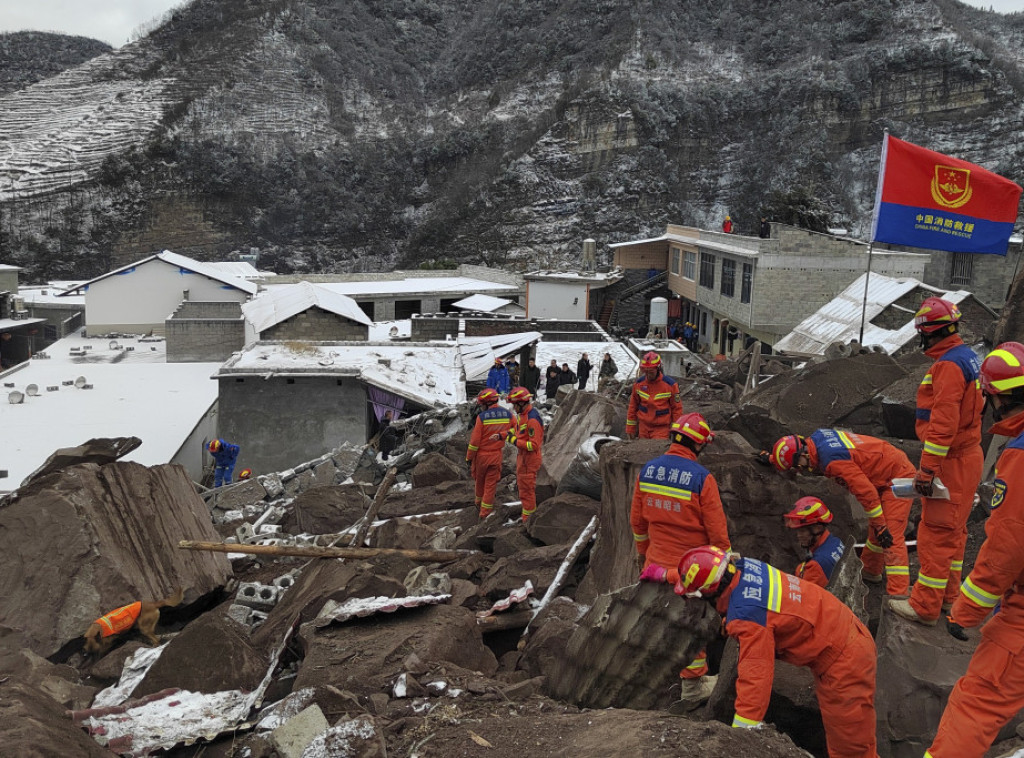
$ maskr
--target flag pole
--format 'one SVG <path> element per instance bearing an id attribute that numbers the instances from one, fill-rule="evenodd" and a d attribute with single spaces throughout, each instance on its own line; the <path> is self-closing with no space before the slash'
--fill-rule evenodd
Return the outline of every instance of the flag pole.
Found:
<path id="1" fill-rule="evenodd" d="M 883 141 L 878 178 L 876 186 L 876 194 L 872 217 L 872 225 L 868 248 L 868 256 L 867 269 L 865 275 L 865 284 L 859 338 L 859 342 L 863 347 L 866 318 L 866 310 L 870 279 L 873 250 L 873 244 L 876 238 L 878 219 L 885 174 L 889 132 L 886 128 L 883 133 Z"/>

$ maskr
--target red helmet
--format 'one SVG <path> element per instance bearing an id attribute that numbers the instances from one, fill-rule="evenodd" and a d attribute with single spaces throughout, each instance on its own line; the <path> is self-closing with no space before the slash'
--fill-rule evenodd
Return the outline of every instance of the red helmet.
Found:
<path id="1" fill-rule="evenodd" d="M 643 370 L 652 369 L 650 368 L 661 369 L 661 358 L 659 354 L 653 351 L 645 354 L 641 360 L 640 367 Z"/>
<path id="2" fill-rule="evenodd" d="M 247 480 L 251 478 L 253 471 L 249 468 L 245 468 L 241 470 L 238 476 L 239 481 Z"/>
<path id="3" fill-rule="evenodd" d="M 477 403 L 483 406 L 489 406 L 498 402 L 499 398 L 498 392 L 492 388 L 486 388 L 479 392 L 476 398 Z"/>
<path id="4" fill-rule="evenodd" d="M 713 593 L 717 588 L 729 564 L 729 554 L 717 547 L 709 545 L 690 549 L 682 556 L 678 568 L 679 578 L 674 587 L 676 595 L 691 597 L 703 597 L 703 593 Z"/>
<path id="5" fill-rule="evenodd" d="M 921 333 L 929 334 L 956 323 L 961 319 L 961 312 L 955 304 L 937 297 L 929 297 L 923 301 L 915 316 L 914 322 L 916 330 Z"/>
<path id="6" fill-rule="evenodd" d="M 223 446 L 223 442 L 219 439 L 214 439 L 209 443 L 208 448 L 210 453 L 215 453 L 219 451 Z"/>
<path id="7" fill-rule="evenodd" d="M 519 386 L 514 388 L 509 392 L 508 397 L 509 402 L 514 403 L 528 403 L 533 399 L 531 393 L 524 387 Z"/>
<path id="8" fill-rule="evenodd" d="M 496 357 L 494 361 L 495 365 L 503 365 L 503 361 L 501 357 Z"/>
<path id="9" fill-rule="evenodd" d="M 827 507 L 819 498 L 812 496 L 806 496 L 796 501 L 793 509 L 784 515 L 786 525 L 790 528 L 795 528 L 817 524 L 826 524 L 832 522 L 833 516 Z"/>
<path id="10" fill-rule="evenodd" d="M 1006 342 L 1001 344 L 986 357 L 981 365 L 980 374 L 981 387 L 984 393 L 989 395 L 1009 393 L 1024 386 L 1024 344 L 1017 342 Z"/>
<path id="11" fill-rule="evenodd" d="M 796 435 L 788 435 L 779 439 L 773 447 L 770 459 L 773 466 L 778 470 L 782 472 L 788 471 L 796 466 L 800 455 L 806 448 L 803 437 Z"/>
<path id="12" fill-rule="evenodd" d="M 705 418 L 699 413 L 693 412 L 680 416 L 672 425 L 670 431 L 670 440 L 675 443 L 680 443 L 687 438 L 699 444 L 711 443 L 714 438 L 714 434 Z"/>

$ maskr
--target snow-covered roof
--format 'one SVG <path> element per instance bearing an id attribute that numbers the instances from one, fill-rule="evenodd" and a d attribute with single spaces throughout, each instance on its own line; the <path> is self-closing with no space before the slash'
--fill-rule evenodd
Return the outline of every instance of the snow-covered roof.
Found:
<path id="1" fill-rule="evenodd" d="M 326 282 L 319 285 L 335 292 L 353 297 L 362 296 L 387 296 L 406 295 L 418 293 L 436 293 L 469 294 L 481 292 L 502 292 L 513 293 L 518 292 L 520 287 L 466 277 L 413 277 L 398 279 L 389 279 L 383 275 L 380 279 L 371 281 L 345 282 Z M 267 285 L 268 289 L 284 285 Z"/>
<path id="2" fill-rule="evenodd" d="M 559 367 L 565 362 L 575 372 L 583 353 L 586 352 L 592 365 L 592 372 L 586 389 L 596 390 L 600 365 L 606 352 L 610 354 L 617 367 L 616 380 L 621 381 L 638 376 L 639 358 L 630 351 L 623 343 L 615 341 L 599 342 L 580 342 L 540 341 L 536 349 L 536 364 L 541 370 L 541 388 L 544 386 L 544 371 L 553 358 Z"/>
<path id="3" fill-rule="evenodd" d="M 25 319 L 0 319 L 0 330 L 8 330 L 35 324 L 45 323 L 46 319 L 34 318 L 36 319 L 27 318 Z"/>
<path id="4" fill-rule="evenodd" d="M 276 276 L 275 272 L 263 272 L 258 270 L 248 262 L 242 261 L 226 261 L 222 262 L 210 262 L 206 264 L 217 269 L 226 275 L 248 280 L 255 279 L 259 279 Z"/>
<path id="5" fill-rule="evenodd" d="M 141 260 L 104 274 L 81 284 L 69 291 L 69 293 L 87 289 L 89 285 L 128 270 L 156 260 L 163 262 L 189 272 L 201 275 L 253 295 L 259 290 L 257 285 L 240 278 L 225 273 L 215 266 L 210 264 L 197 261 L 186 256 L 166 250 Z"/>
<path id="6" fill-rule="evenodd" d="M 476 381 L 485 379 L 496 358 L 517 354 L 522 347 L 540 340 L 542 336 L 541 332 L 531 331 L 519 333 L 474 337 L 460 336 L 459 343 L 467 381 Z"/>
<path id="7" fill-rule="evenodd" d="M 459 403 L 466 400 L 462 360 L 458 346 L 453 343 L 392 343 L 372 342 L 304 343 L 298 348 L 294 343 L 258 342 L 228 360 L 217 373 L 218 379 L 254 374 L 274 376 L 351 376 L 426 407 Z"/>
<path id="8" fill-rule="evenodd" d="M 50 358 L 34 358 L 0 376 L 0 424 L 4 438 L 0 468 L 9 470 L 9 478 L 0 481 L 0 490 L 14 489 L 58 448 L 78 446 L 95 437 L 138 436 L 144 443 L 125 458 L 147 465 L 169 463 L 217 398 L 218 385 L 209 379 L 219 364 L 205 363 L 166 363 L 164 340 L 136 338 L 85 338 L 75 335 L 49 345 L 45 352 Z M 26 395 L 22 404 L 9 404 L 7 395 L 16 389 Z M 93 389 L 81 389 L 63 384 L 83 376 Z M 39 395 L 29 396 L 25 391 L 29 384 L 36 384 Z"/>
<path id="9" fill-rule="evenodd" d="M 242 305 L 242 311 L 246 318 L 253 326 L 257 333 L 261 333 L 267 329 L 309 309 L 314 306 L 355 322 L 368 326 L 373 323 L 352 298 L 335 292 L 320 285 L 315 285 L 305 281 L 299 283 L 270 288 L 255 299 Z"/>
<path id="10" fill-rule="evenodd" d="M 805 319 L 775 345 L 777 351 L 821 356 L 828 345 L 834 342 L 847 343 L 852 340 L 859 340 L 862 311 L 864 304 L 866 274 L 862 274 L 839 295 Z M 914 327 L 914 310 L 906 309 L 906 322 L 898 329 L 888 329 L 872 324 L 871 320 L 906 294 L 918 288 L 957 304 L 972 295 L 965 290 L 947 291 L 926 285 L 914 278 L 894 278 L 871 272 L 867 295 L 866 318 L 863 342 L 865 346 L 880 345 L 888 354 L 893 354 L 917 336 Z"/>
<path id="11" fill-rule="evenodd" d="M 0 271 L 20 271 L 24 268 L 8 264 L 0 264 Z"/>
<path id="12" fill-rule="evenodd" d="M 65 295 L 65 292 L 81 286 L 84 282 L 80 281 L 54 281 L 44 285 L 23 286 L 19 287 L 18 296 L 23 297 L 25 302 L 37 305 L 51 304 L 64 306 L 75 305 L 84 306 L 85 299 L 83 294 Z"/>
<path id="13" fill-rule="evenodd" d="M 523 275 L 526 280 L 548 281 L 574 282 L 587 283 L 599 287 L 607 286 L 621 279 L 623 275 L 623 271 L 619 266 L 614 269 L 606 272 L 589 271 L 543 270 L 532 271 Z"/>
<path id="14" fill-rule="evenodd" d="M 488 313 L 492 313 L 497 311 L 510 305 L 514 305 L 520 308 L 522 307 L 513 301 L 502 298 L 481 294 L 475 294 L 453 303 L 453 307 L 468 311 L 476 311 Z"/>

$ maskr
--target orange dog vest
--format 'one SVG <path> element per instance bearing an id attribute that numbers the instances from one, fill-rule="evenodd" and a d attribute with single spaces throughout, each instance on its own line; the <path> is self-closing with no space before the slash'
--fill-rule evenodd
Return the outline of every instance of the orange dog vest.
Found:
<path id="1" fill-rule="evenodd" d="M 130 629 L 135 623 L 141 613 L 141 602 L 138 601 L 129 605 L 123 606 L 108 613 L 94 622 L 101 627 L 101 637 L 107 637 L 119 634 Z"/>

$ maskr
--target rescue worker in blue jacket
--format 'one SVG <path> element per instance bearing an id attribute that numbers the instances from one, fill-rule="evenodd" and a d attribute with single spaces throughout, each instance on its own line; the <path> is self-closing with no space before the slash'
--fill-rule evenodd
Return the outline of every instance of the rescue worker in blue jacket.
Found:
<path id="1" fill-rule="evenodd" d="M 215 462 L 215 468 L 214 487 L 219 487 L 232 482 L 234 467 L 240 450 L 239 446 L 218 438 L 211 441 L 207 447 Z"/>
<path id="2" fill-rule="evenodd" d="M 486 387 L 494 390 L 500 395 L 506 395 L 509 391 L 511 387 L 511 379 L 508 371 L 501 358 L 495 358 L 494 364 L 487 374 Z"/>
<path id="3" fill-rule="evenodd" d="M 844 553 L 845 547 L 842 541 L 830 532 L 826 525 L 832 522 L 833 516 L 827 507 L 818 497 L 806 496 L 796 501 L 793 509 L 784 515 L 786 526 L 796 531 L 799 544 L 806 552 L 806 557 L 793 572 L 797 577 L 826 588 L 836 566 Z"/>

